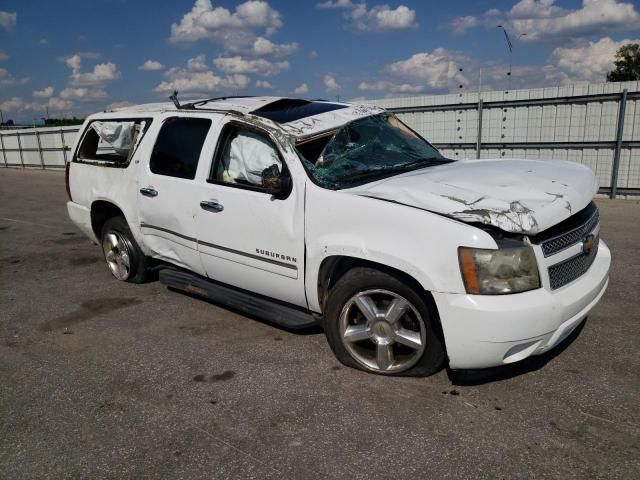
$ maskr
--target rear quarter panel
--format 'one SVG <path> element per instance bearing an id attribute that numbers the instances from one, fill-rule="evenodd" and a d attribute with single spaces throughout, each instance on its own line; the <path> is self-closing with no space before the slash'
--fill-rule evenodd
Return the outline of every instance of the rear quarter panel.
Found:
<path id="1" fill-rule="evenodd" d="M 137 172 L 142 159 L 147 155 L 154 141 L 155 131 L 152 125 L 141 141 L 134 156 L 126 167 L 111 167 L 98 164 L 82 163 L 71 161 L 69 169 L 69 184 L 72 201 L 87 208 L 91 209 L 94 202 L 102 200 L 116 205 L 123 213 L 136 240 L 145 254 L 150 254 L 143 241 L 141 233 L 138 227 L 137 200 L 138 183 Z M 73 148 L 73 159 L 76 158 L 78 147 L 84 135 L 87 125 L 94 119 L 103 119 L 103 117 L 93 116 L 87 119 Z"/>

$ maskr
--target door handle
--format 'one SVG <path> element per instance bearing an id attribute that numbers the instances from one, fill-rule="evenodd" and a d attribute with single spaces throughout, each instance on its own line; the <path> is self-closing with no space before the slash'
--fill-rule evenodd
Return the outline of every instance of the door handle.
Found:
<path id="1" fill-rule="evenodd" d="M 214 200 L 211 200 L 207 201 L 201 201 L 200 204 L 201 208 L 207 211 L 216 212 L 222 212 L 224 209 L 223 205 Z"/>
<path id="2" fill-rule="evenodd" d="M 140 193 L 145 196 L 150 197 L 152 198 L 157 196 L 159 192 L 152 187 L 144 187 L 140 189 Z"/>

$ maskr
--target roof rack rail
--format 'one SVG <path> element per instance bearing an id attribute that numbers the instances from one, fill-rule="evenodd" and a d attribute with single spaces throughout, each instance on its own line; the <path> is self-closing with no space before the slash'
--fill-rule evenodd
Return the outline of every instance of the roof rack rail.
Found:
<path id="1" fill-rule="evenodd" d="M 228 96 L 216 97 L 187 104 L 191 107 L 195 108 L 196 107 L 205 105 L 210 102 L 214 102 L 216 101 L 232 99 L 241 98 L 252 98 L 255 96 L 245 95 L 237 95 L 233 96 Z"/>
<path id="2" fill-rule="evenodd" d="M 173 103 L 178 110 L 194 110 L 211 112 L 218 113 L 230 113 L 242 116 L 245 114 L 237 110 L 227 109 L 223 109 L 201 108 L 196 109 L 196 106 L 200 106 L 212 101 L 230 98 L 246 98 L 249 96 L 235 96 L 221 97 L 189 103 L 181 104 L 178 99 L 178 92 L 174 90 L 173 94 L 169 98 Z"/>

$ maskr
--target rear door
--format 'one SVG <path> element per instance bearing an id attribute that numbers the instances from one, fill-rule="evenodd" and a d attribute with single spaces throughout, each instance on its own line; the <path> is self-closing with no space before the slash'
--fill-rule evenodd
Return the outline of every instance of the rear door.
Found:
<path id="1" fill-rule="evenodd" d="M 140 168 L 138 188 L 138 204 L 140 227 L 146 245 L 154 251 L 157 257 L 201 274 L 205 273 L 197 251 L 197 241 L 195 217 L 198 206 L 198 192 L 195 185 L 198 168 L 204 163 L 208 165 L 213 149 L 207 139 L 214 121 L 211 117 L 175 115 L 165 118 L 160 125 L 158 134 L 147 164 Z"/>

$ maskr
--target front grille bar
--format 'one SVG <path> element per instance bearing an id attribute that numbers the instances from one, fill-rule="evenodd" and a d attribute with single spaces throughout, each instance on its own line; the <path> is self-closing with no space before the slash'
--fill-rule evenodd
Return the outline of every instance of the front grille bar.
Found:
<path id="1" fill-rule="evenodd" d="M 581 225 L 569 231 L 549 239 L 541 243 L 541 247 L 545 258 L 558 253 L 581 241 L 583 237 L 593 231 L 598 224 L 599 218 L 599 211 L 596 209 L 592 216 Z"/>

